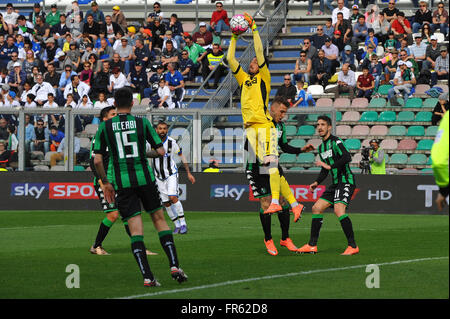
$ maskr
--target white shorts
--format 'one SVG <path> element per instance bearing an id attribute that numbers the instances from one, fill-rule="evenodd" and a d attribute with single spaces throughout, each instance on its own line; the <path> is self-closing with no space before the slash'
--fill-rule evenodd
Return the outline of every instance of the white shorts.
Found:
<path id="1" fill-rule="evenodd" d="M 178 174 L 174 174 L 170 176 L 165 180 L 161 180 L 157 178 L 156 179 L 157 184 L 160 194 L 161 200 L 163 203 L 169 201 L 169 196 L 174 196 L 178 197 L 178 191 L 179 187 L 178 180 Z"/>

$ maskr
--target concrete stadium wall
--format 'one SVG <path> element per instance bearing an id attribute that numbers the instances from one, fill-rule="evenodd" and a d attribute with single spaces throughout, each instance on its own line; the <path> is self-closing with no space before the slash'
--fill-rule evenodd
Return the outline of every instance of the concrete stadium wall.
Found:
<path id="1" fill-rule="evenodd" d="M 100 210 L 100 205 L 92 185 L 93 178 L 91 173 L 87 172 L 68 173 L 64 172 L 15 172 L 13 173 L 1 173 L 0 210 Z M 434 200 L 437 195 L 437 187 L 432 176 L 398 176 L 388 175 L 384 176 L 356 175 L 357 189 L 348 211 L 362 213 L 438 214 Z M 239 173 L 200 173 L 194 174 L 197 180 L 193 186 L 187 179 L 184 173 L 180 173 L 181 199 L 186 211 L 242 211 L 257 212 L 258 204 L 249 189 L 245 174 Z M 302 174 L 294 173 L 286 176 L 297 199 L 306 206 L 306 211 L 310 212 L 313 204 L 329 184 L 329 177 L 317 190 L 316 194 L 308 193 L 308 185 L 314 181 L 316 174 Z"/>

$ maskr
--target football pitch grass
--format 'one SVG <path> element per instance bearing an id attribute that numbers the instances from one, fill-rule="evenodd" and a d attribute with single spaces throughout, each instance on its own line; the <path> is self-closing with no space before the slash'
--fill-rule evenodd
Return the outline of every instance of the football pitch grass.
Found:
<path id="1" fill-rule="evenodd" d="M 168 261 L 148 215 L 144 214 L 144 240 L 147 247 L 159 255 L 149 257 L 150 266 L 161 287 L 144 288 L 142 278 L 131 252 L 130 241 L 119 219 L 111 229 L 102 246 L 112 255 L 106 256 L 91 255 L 88 251 L 94 240 L 100 223 L 104 216 L 102 212 L 60 211 L 36 211 L 14 212 L 2 211 L 0 215 L 0 298 L 142 298 L 207 299 L 240 298 L 289 299 L 346 298 L 449 298 L 449 216 L 369 214 L 350 213 L 360 254 L 353 256 L 339 256 L 346 247 L 346 240 L 338 220 L 331 212 L 325 214 L 318 245 L 319 253 L 315 255 L 298 255 L 279 246 L 280 230 L 278 218 L 272 215 L 272 234 L 279 251 L 278 257 L 266 253 L 258 213 L 185 212 L 189 231 L 187 235 L 174 235 L 180 265 L 190 277 L 187 282 L 180 284 L 170 279 Z M 290 237 L 298 247 L 308 242 L 312 215 L 306 212 L 298 223 L 293 223 L 291 218 Z M 70 263 L 79 266 L 80 288 L 66 288 L 66 280 L 72 273 L 65 270 Z M 379 264 L 379 288 L 366 288 L 366 279 L 374 272 L 365 272 L 368 264 Z M 167 218 L 169 225 L 173 223 Z"/>

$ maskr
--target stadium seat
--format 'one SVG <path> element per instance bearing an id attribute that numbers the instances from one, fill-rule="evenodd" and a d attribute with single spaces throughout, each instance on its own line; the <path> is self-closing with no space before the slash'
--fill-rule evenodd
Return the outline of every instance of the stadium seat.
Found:
<path id="1" fill-rule="evenodd" d="M 297 160 L 296 162 L 299 164 L 310 164 L 314 163 L 315 159 L 315 155 L 312 153 L 302 153 L 298 155 Z"/>
<path id="2" fill-rule="evenodd" d="M 85 168 L 84 167 L 80 165 L 76 165 L 75 167 L 74 165 L 73 171 L 85 171 Z"/>
<path id="3" fill-rule="evenodd" d="M 427 84 L 417 84 L 415 88 L 415 93 L 413 94 L 418 95 L 422 95 L 426 94 L 425 92 L 430 89 L 430 86 Z"/>
<path id="4" fill-rule="evenodd" d="M 87 148 L 85 149 L 90 149 L 90 146 L 91 142 L 89 138 L 88 138 L 83 137 L 79 138 L 80 143 L 80 147 Z"/>
<path id="5" fill-rule="evenodd" d="M 273 52 L 273 57 L 276 58 L 298 58 L 299 54 L 299 51 L 297 50 L 277 50 Z"/>
<path id="6" fill-rule="evenodd" d="M 284 153 L 280 155 L 280 163 L 285 163 L 283 164 L 291 163 L 295 163 L 297 155 L 296 154 L 292 154 Z"/>
<path id="7" fill-rule="evenodd" d="M 437 133 L 438 129 L 438 126 L 430 126 L 426 128 L 425 136 L 430 136 L 435 137 Z"/>
<path id="8" fill-rule="evenodd" d="M 430 156 L 429 155 L 428 160 L 426 164 L 428 165 L 432 165 L 432 157 Z"/>
<path id="9" fill-rule="evenodd" d="M 307 89 L 307 92 L 313 95 L 319 95 L 324 93 L 324 90 L 322 85 L 309 85 Z"/>
<path id="10" fill-rule="evenodd" d="M 344 141 L 345 146 L 350 150 L 359 150 L 361 147 L 361 143 L 359 139 L 348 139 Z"/>
<path id="11" fill-rule="evenodd" d="M 48 171 L 50 170 L 49 166 L 45 165 L 37 165 L 33 167 L 33 170 L 36 171 Z"/>
<path id="12" fill-rule="evenodd" d="M 444 92 L 448 92 L 449 90 L 448 85 L 439 84 L 432 87 L 440 87 L 443 91 Z"/>
<path id="13" fill-rule="evenodd" d="M 396 113 L 393 111 L 384 111 L 382 112 L 381 112 L 379 117 L 378 120 L 380 122 L 392 122 L 396 120 Z"/>
<path id="14" fill-rule="evenodd" d="M 150 103 L 150 99 L 148 98 L 143 98 L 140 103 L 140 105 L 148 106 Z"/>
<path id="15" fill-rule="evenodd" d="M 65 166 L 61 165 L 54 165 L 56 166 L 52 166 L 50 169 L 50 171 L 65 171 Z"/>
<path id="16" fill-rule="evenodd" d="M 417 98 L 413 97 L 415 98 L 409 98 L 404 106 L 406 108 L 421 108 L 423 103 L 421 98 Z"/>
<path id="17" fill-rule="evenodd" d="M 407 164 L 414 165 L 425 165 L 427 161 L 427 156 L 424 154 L 411 154 L 408 159 L 408 160 Z"/>
<path id="18" fill-rule="evenodd" d="M 369 126 L 365 125 L 355 125 L 352 130 L 352 132 L 351 134 L 355 136 L 364 136 L 369 135 L 370 130 Z"/>
<path id="19" fill-rule="evenodd" d="M 418 174 L 418 170 L 415 168 L 406 168 L 399 171 L 400 174 L 405 174 L 405 175 L 407 174 L 416 175 Z"/>
<path id="20" fill-rule="evenodd" d="M 378 113 L 375 111 L 367 111 L 363 112 L 360 119 L 358 120 L 361 122 L 372 122 L 377 121 L 378 117 Z"/>
<path id="21" fill-rule="evenodd" d="M 318 98 L 316 102 L 316 107 L 331 107 L 333 106 L 333 102 L 331 98 Z"/>
<path id="22" fill-rule="evenodd" d="M 308 171 L 313 172 L 317 172 L 321 170 L 321 168 L 319 167 L 310 167 L 309 166 Z"/>
<path id="23" fill-rule="evenodd" d="M 348 125 L 337 125 L 336 128 L 336 135 L 339 136 L 345 136 L 350 135 L 352 134 L 351 130 L 352 131 L 351 127 Z"/>
<path id="24" fill-rule="evenodd" d="M 306 142 L 307 144 L 311 144 L 317 149 L 322 142 L 322 139 L 314 138 L 312 139 L 311 139 Z"/>
<path id="25" fill-rule="evenodd" d="M 427 98 L 425 99 L 424 99 L 423 103 L 423 107 L 426 108 L 434 108 L 439 101 L 439 99 L 437 98 Z"/>
<path id="26" fill-rule="evenodd" d="M 407 131 L 405 126 L 401 125 L 394 125 L 390 127 L 388 132 L 387 135 L 390 136 L 405 136 Z"/>
<path id="27" fill-rule="evenodd" d="M 420 172 L 422 174 L 433 174 L 433 169 L 431 168 L 423 168 L 425 169 L 421 169 Z"/>
<path id="28" fill-rule="evenodd" d="M 386 150 L 394 150 L 398 148 L 398 144 L 397 140 L 388 138 L 381 141 L 380 146 L 382 148 Z"/>
<path id="29" fill-rule="evenodd" d="M 399 122 L 407 122 L 414 121 L 414 112 L 410 111 L 402 111 L 398 113 L 397 120 Z"/>
<path id="30" fill-rule="evenodd" d="M 383 136 L 387 135 L 388 131 L 388 127 L 384 125 L 375 125 L 371 127 L 368 135 Z"/>
<path id="31" fill-rule="evenodd" d="M 333 106 L 336 108 L 347 108 L 351 106 L 351 100 L 347 98 L 336 98 L 334 101 Z"/>
<path id="32" fill-rule="evenodd" d="M 409 139 L 401 139 L 399 143 L 397 149 L 400 150 L 415 150 L 417 146 L 417 142 L 415 140 Z"/>
<path id="33" fill-rule="evenodd" d="M 406 164 L 408 160 L 408 158 L 407 154 L 404 154 L 396 153 L 392 155 L 389 160 L 389 164 Z"/>
<path id="34" fill-rule="evenodd" d="M 359 120 L 361 115 L 360 114 L 359 112 L 355 111 L 347 111 L 343 114 L 342 119 L 342 121 L 355 121 L 355 122 Z"/>
<path id="35" fill-rule="evenodd" d="M 382 95 L 387 95 L 388 91 L 392 86 L 393 85 L 380 85 L 378 89 L 378 93 Z"/>
<path id="36" fill-rule="evenodd" d="M 98 124 L 88 124 L 85 126 L 84 133 L 91 135 L 95 135 L 97 131 L 98 127 Z"/>
<path id="37" fill-rule="evenodd" d="M 370 141 L 373 139 L 371 138 L 366 138 L 368 139 L 364 139 L 361 143 L 361 147 L 370 147 Z"/>
<path id="38" fill-rule="evenodd" d="M 424 136 L 425 134 L 425 129 L 424 127 L 419 125 L 420 126 L 410 126 L 408 129 L 406 136 Z"/>
<path id="39" fill-rule="evenodd" d="M 351 103 L 351 107 L 358 108 L 367 108 L 369 104 L 367 98 L 354 98 Z"/>
<path id="40" fill-rule="evenodd" d="M 53 153 L 54 154 L 58 152 L 56 152 L 50 151 L 46 153 L 44 159 L 46 161 L 50 161 L 50 159 Z"/>
<path id="41" fill-rule="evenodd" d="M 405 103 L 403 98 L 397 97 L 396 96 L 397 103 L 401 106 L 405 105 L 403 104 Z M 385 106 L 390 107 L 400 107 L 398 106 L 392 106 L 390 102 L 391 101 L 387 101 L 387 105 Z"/>
<path id="42" fill-rule="evenodd" d="M 318 117 L 321 115 L 319 114 L 315 113 L 313 114 L 308 114 L 307 117 L 307 121 L 309 121 L 316 122 Z"/>
<path id="43" fill-rule="evenodd" d="M 336 121 L 339 121 L 337 122 L 341 121 L 343 116 L 342 117 L 342 112 L 338 111 L 336 113 Z"/>
<path id="44" fill-rule="evenodd" d="M 305 169 L 304 167 L 294 166 L 296 167 L 292 167 L 287 170 L 291 171 L 304 171 Z"/>
<path id="45" fill-rule="evenodd" d="M 285 46 L 298 46 L 302 44 L 303 43 L 303 39 L 299 39 L 295 38 L 296 39 L 282 39 L 282 45 Z"/>
<path id="46" fill-rule="evenodd" d="M 379 107 L 381 108 L 386 106 L 386 99 L 384 98 L 374 98 L 370 100 L 369 107 L 374 108 Z"/>
<path id="47" fill-rule="evenodd" d="M 423 150 L 427 151 L 431 150 L 432 146 L 434 142 L 435 141 L 431 140 L 423 139 L 425 140 L 421 140 L 418 142 L 416 150 Z"/>
<path id="48" fill-rule="evenodd" d="M 430 122 L 432 117 L 432 112 L 425 111 L 421 111 L 417 113 L 415 118 L 414 121 L 417 122 Z"/>
<path id="49" fill-rule="evenodd" d="M 292 139 L 289 143 L 292 147 L 296 147 L 300 148 L 304 146 L 305 146 L 306 142 L 304 139 Z"/>
<path id="50" fill-rule="evenodd" d="M 286 135 L 289 136 L 295 136 L 297 131 L 297 127 L 294 125 L 287 125 L 285 126 L 286 130 Z"/>
<path id="51" fill-rule="evenodd" d="M 311 136 L 315 134 L 315 127 L 311 125 L 304 125 L 299 127 L 297 132 L 297 136 Z"/>
<path id="52" fill-rule="evenodd" d="M 352 158 L 351 164 L 359 164 L 362 159 L 362 155 L 361 153 L 357 153 L 353 155 Z"/>

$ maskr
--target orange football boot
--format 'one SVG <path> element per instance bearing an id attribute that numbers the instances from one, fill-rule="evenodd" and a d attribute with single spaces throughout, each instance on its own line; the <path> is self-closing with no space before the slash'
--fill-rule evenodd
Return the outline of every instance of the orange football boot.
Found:
<path id="1" fill-rule="evenodd" d="M 345 251 L 340 255 L 347 256 L 354 255 L 359 253 L 359 248 L 358 246 L 355 248 L 350 247 L 352 246 L 348 246 Z"/>
<path id="2" fill-rule="evenodd" d="M 299 203 L 298 205 L 292 208 L 292 211 L 294 215 L 294 222 L 297 222 L 301 217 L 302 211 L 303 213 L 305 206 Z"/>
<path id="3" fill-rule="evenodd" d="M 281 205 L 277 204 L 271 203 L 267 210 L 264 211 L 264 214 L 273 214 L 278 212 L 283 210 L 282 209 Z"/>
<path id="4" fill-rule="evenodd" d="M 300 248 L 295 252 L 300 253 L 307 253 L 316 254 L 318 252 L 317 247 L 318 246 L 311 246 L 308 244 L 306 244 Z"/>
<path id="5" fill-rule="evenodd" d="M 275 245 L 274 244 L 273 239 L 267 240 L 269 241 L 264 240 L 268 253 L 274 256 L 276 256 L 278 253 L 278 251 Z"/>
<path id="6" fill-rule="evenodd" d="M 294 252 L 298 250 L 298 249 L 294 244 L 290 238 L 286 238 L 286 240 L 280 240 L 280 245 L 283 246 L 287 247 L 289 251 L 294 251 Z"/>

